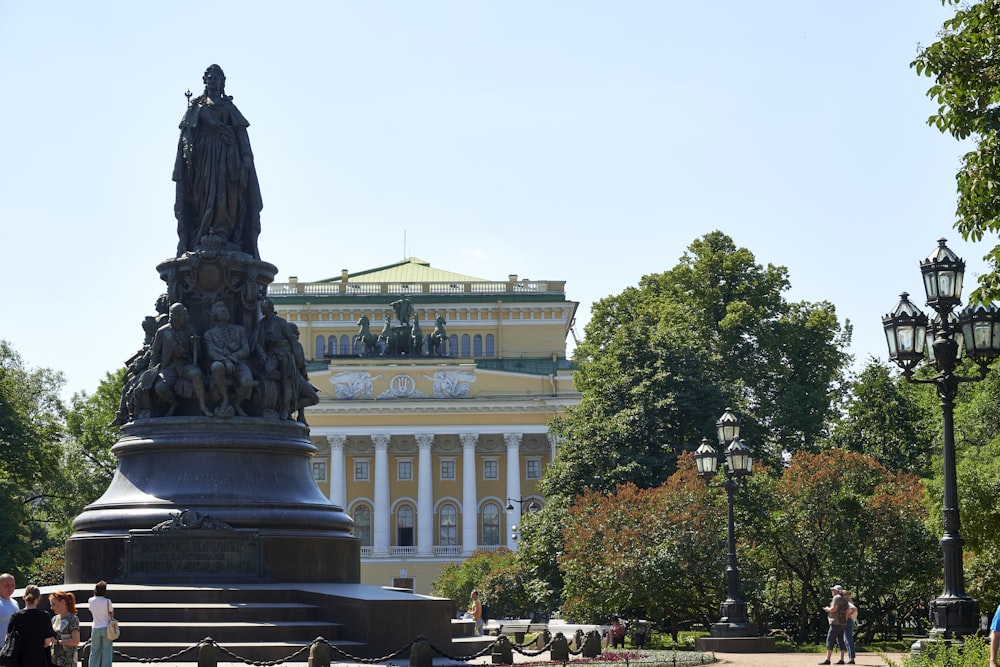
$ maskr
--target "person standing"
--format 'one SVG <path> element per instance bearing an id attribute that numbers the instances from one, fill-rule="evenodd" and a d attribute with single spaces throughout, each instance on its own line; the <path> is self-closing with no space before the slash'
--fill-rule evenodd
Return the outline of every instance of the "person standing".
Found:
<path id="1" fill-rule="evenodd" d="M 855 664 L 855 660 L 856 654 L 854 638 L 854 630 L 858 613 L 858 608 L 854 603 L 850 592 L 845 589 L 842 593 L 848 603 L 847 625 L 845 631 L 845 641 L 848 653 L 848 659 L 847 664 Z"/>
<path id="2" fill-rule="evenodd" d="M 483 635 L 485 623 L 482 617 L 482 605 L 477 590 L 472 590 L 470 598 L 470 604 L 469 611 L 475 623 L 476 635 Z"/>
<path id="3" fill-rule="evenodd" d="M 997 660 L 998 648 L 1000 648 L 1000 606 L 999 604 L 990 625 L 990 654 L 989 667 L 998 667 Z"/>
<path id="4" fill-rule="evenodd" d="M 55 633 L 50 621 L 49 614 L 43 610 L 37 608 L 41 596 L 40 589 L 35 585 L 29 585 L 25 588 L 23 596 L 26 607 L 12 615 L 8 628 L 8 632 L 18 631 L 20 635 L 20 651 L 16 667 L 48 667 L 48 659 L 45 651 L 55 643 Z"/>
<path id="5" fill-rule="evenodd" d="M 107 638 L 107 629 L 110 619 L 115 615 L 111 601 L 107 596 L 107 583 L 102 580 L 95 585 L 94 594 L 88 601 L 88 606 L 92 615 L 91 646 L 89 656 L 88 667 L 110 667 L 112 662 L 113 648 L 112 641 Z"/>
<path id="6" fill-rule="evenodd" d="M 8 573 L 4 573 L 0 575 L 0 644 L 5 638 L 8 624 L 12 615 L 20 610 L 18 603 L 11 598 L 16 587 L 14 576 Z"/>
<path id="7" fill-rule="evenodd" d="M 835 664 L 845 664 L 846 645 L 844 636 L 847 625 L 848 602 L 842 594 L 843 588 L 839 585 L 835 585 L 830 589 L 833 597 L 829 606 L 822 609 L 828 614 L 829 628 L 826 642 L 827 652 L 826 659 L 818 664 L 827 665 L 831 664 L 832 653 L 835 645 L 840 649 L 840 660 Z"/>
<path id="8" fill-rule="evenodd" d="M 620 646 L 623 650 L 625 647 L 625 642 L 626 628 L 619 618 L 615 617 L 609 632 L 609 637 L 611 642 L 611 646 L 614 650 Z"/>
<path id="9" fill-rule="evenodd" d="M 70 592 L 58 591 L 49 596 L 50 606 L 54 614 L 51 625 L 55 633 L 55 643 L 52 649 L 52 664 L 56 667 L 75 667 L 78 661 L 77 648 L 80 643 L 80 623 L 76 611 L 76 603 L 74 594 Z"/>

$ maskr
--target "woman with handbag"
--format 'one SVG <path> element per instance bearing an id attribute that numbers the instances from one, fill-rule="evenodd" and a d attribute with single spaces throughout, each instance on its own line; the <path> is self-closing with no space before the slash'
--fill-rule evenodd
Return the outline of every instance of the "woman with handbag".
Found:
<path id="1" fill-rule="evenodd" d="M 49 619 L 49 614 L 43 610 L 37 608 L 41 596 L 40 589 L 35 585 L 28 585 L 24 590 L 23 598 L 25 603 L 25 608 L 12 615 L 8 628 L 8 634 L 18 632 L 18 667 L 48 667 L 47 649 L 55 643 L 55 633 Z"/>
<path id="2" fill-rule="evenodd" d="M 52 662 L 55 667 L 76 667 L 77 659 L 77 648 L 80 643 L 80 623 L 76 611 L 75 595 L 70 592 L 58 591 L 49 596 L 50 606 L 54 614 L 52 621 L 52 626 L 55 633 L 55 643 L 52 648 Z"/>
<path id="3" fill-rule="evenodd" d="M 88 606 L 92 615 L 91 645 L 88 662 L 88 667 L 110 667 L 112 662 L 113 648 L 112 642 L 108 636 L 108 625 L 113 618 L 114 612 L 111 601 L 107 596 L 107 583 L 102 580 L 95 585 L 93 597 L 88 599 Z"/>

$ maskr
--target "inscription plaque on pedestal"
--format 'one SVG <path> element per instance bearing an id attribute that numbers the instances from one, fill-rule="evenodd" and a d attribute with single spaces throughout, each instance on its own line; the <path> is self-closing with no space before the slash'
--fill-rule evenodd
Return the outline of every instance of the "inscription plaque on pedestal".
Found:
<path id="1" fill-rule="evenodd" d="M 165 532 L 158 532 L 147 530 L 131 530 L 125 547 L 125 579 L 130 580 L 181 577 L 193 579 L 259 581 L 267 577 L 267 569 L 263 561 L 258 530 L 208 530 Z"/>

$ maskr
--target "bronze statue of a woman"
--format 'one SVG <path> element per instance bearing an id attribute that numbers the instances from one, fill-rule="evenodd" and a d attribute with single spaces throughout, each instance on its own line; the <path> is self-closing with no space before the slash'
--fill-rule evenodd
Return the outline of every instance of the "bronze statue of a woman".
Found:
<path id="1" fill-rule="evenodd" d="M 260 229 L 261 196 L 247 131 L 248 122 L 225 93 L 225 76 L 220 66 L 213 64 L 204 73 L 205 92 L 191 101 L 180 125 L 181 132 L 173 175 L 176 186 L 175 214 L 178 222 L 178 256 L 195 249 L 213 249 L 244 252 L 259 260 L 257 241 Z"/>

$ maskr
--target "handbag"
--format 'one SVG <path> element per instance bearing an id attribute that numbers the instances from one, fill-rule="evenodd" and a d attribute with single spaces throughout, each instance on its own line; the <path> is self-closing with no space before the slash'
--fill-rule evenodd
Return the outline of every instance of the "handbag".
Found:
<path id="1" fill-rule="evenodd" d="M 112 641 L 118 639 L 120 635 L 120 630 L 118 621 L 112 616 L 113 612 L 111 609 L 109 601 L 108 605 L 109 617 L 107 628 L 107 638 Z"/>
<path id="2" fill-rule="evenodd" d="M 18 630 L 13 630 L 7 633 L 6 638 L 0 651 L 0 666 L 5 667 L 14 667 L 19 663 L 20 645 L 20 634 Z"/>

